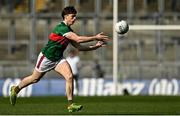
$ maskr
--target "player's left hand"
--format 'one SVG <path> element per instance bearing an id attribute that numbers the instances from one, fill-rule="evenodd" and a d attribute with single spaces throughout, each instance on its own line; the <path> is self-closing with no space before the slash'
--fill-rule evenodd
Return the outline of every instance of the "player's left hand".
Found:
<path id="1" fill-rule="evenodd" d="M 107 45 L 107 42 L 103 41 L 97 41 L 96 46 L 102 47 Z"/>
<path id="2" fill-rule="evenodd" d="M 96 35 L 95 36 L 96 40 L 99 41 L 107 41 L 111 40 L 109 37 L 102 32 Z"/>

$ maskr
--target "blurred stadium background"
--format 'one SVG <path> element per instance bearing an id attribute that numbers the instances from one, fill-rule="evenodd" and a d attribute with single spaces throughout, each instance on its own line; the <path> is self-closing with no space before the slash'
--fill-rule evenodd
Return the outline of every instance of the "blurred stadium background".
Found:
<path id="1" fill-rule="evenodd" d="M 107 47 L 91 52 L 80 52 L 80 55 L 82 67 L 80 70 L 80 95 L 86 96 L 101 95 L 121 95 L 125 94 L 138 95 L 180 95 L 180 54 L 179 50 L 180 46 L 180 35 L 178 27 L 180 22 L 180 0 L 118 0 L 118 20 L 127 20 L 130 25 L 130 30 L 124 37 L 118 40 L 118 82 L 117 91 L 114 92 L 113 73 L 113 42 L 109 42 Z M 113 0 L 12 0 L 1 0 L 0 3 L 0 79 L 0 96 L 8 96 L 9 88 L 12 84 L 19 82 L 19 79 L 31 73 L 35 63 L 38 54 L 41 49 L 46 43 L 48 39 L 48 35 L 56 24 L 61 20 L 61 11 L 64 6 L 73 5 L 78 9 L 78 18 L 76 23 L 73 27 L 74 30 L 81 35 L 92 35 L 102 31 L 113 37 Z M 20 95 L 25 96 L 58 95 L 64 95 L 64 81 L 58 78 L 60 76 L 51 70 L 39 83 L 29 87 Z M 164 29 L 145 30 L 131 29 L 131 25 L 166 25 L 167 27 Z M 104 77 L 102 78 L 97 77 L 95 66 L 97 59 L 104 72 Z M 168 29 L 168 24 L 178 26 L 174 29 Z M 65 51 L 65 56 L 68 54 Z"/>

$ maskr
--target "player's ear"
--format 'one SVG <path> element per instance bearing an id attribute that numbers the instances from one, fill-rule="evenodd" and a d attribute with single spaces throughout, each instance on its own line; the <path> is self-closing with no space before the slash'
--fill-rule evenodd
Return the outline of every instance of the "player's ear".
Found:
<path id="1" fill-rule="evenodd" d="M 68 15 L 69 14 L 65 15 L 64 14 L 64 19 L 66 19 Z"/>

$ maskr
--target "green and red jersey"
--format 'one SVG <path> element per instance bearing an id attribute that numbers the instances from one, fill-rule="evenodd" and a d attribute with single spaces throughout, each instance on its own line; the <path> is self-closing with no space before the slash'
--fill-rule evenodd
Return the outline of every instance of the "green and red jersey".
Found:
<path id="1" fill-rule="evenodd" d="M 48 42 L 44 48 L 43 47 L 42 52 L 49 60 L 53 61 L 57 61 L 59 60 L 63 57 L 63 53 L 69 43 L 69 41 L 65 36 L 68 32 L 72 32 L 73 30 L 63 22 L 60 22 L 53 30 L 49 36 L 49 38 Z"/>

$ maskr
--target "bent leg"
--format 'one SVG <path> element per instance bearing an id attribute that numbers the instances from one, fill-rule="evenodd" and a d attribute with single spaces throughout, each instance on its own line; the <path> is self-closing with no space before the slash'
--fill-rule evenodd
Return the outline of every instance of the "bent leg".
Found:
<path id="1" fill-rule="evenodd" d="M 60 63 L 56 66 L 55 71 L 62 75 L 62 77 L 63 75 L 66 81 L 66 93 L 68 101 L 68 108 L 67 108 L 69 112 L 75 112 L 80 110 L 84 107 L 81 105 L 80 105 L 73 103 L 73 89 L 74 91 L 73 84 L 73 76 L 71 68 L 68 62 L 66 61 L 64 61 Z"/>
<path id="2" fill-rule="evenodd" d="M 46 72 L 38 72 L 35 68 L 33 72 L 30 76 L 28 76 L 23 79 L 22 80 L 19 84 L 18 87 L 20 90 L 24 88 L 25 87 L 26 87 L 31 84 L 36 83 L 41 79 Z"/>
<path id="3" fill-rule="evenodd" d="M 60 63 L 55 67 L 55 71 L 62 75 L 65 79 L 66 81 L 66 93 L 68 101 L 73 100 L 73 88 L 74 90 L 73 85 L 73 77 L 72 73 L 71 68 L 67 61 L 63 61 L 65 62 Z"/>

